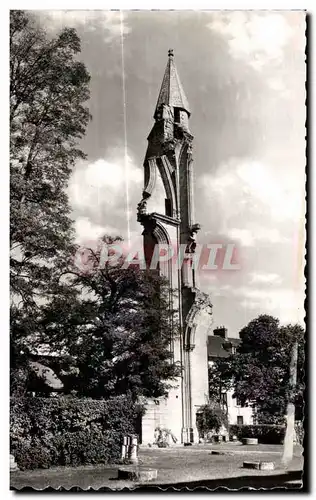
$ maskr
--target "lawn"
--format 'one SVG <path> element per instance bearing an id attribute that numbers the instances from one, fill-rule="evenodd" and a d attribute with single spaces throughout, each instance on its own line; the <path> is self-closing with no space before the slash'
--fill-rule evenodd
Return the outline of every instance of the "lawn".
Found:
<path id="1" fill-rule="evenodd" d="M 300 472 L 303 467 L 302 447 L 296 446 L 293 460 L 287 472 L 280 463 L 282 446 L 265 445 L 251 446 L 240 446 L 228 443 L 216 445 L 201 445 L 189 447 L 172 447 L 164 449 L 150 448 L 141 448 L 139 455 L 140 462 L 139 466 L 158 469 L 158 478 L 149 485 L 158 485 L 164 488 L 172 485 L 178 489 L 187 486 L 193 488 L 203 485 L 212 488 L 223 486 L 230 488 L 238 488 L 248 485 L 256 488 L 265 487 L 269 488 L 283 485 L 299 487 Z M 134 488 L 138 484 L 117 479 L 117 465 L 107 466 L 90 466 L 74 468 L 56 468 L 47 470 L 25 471 L 11 473 L 11 487 L 20 489 L 24 486 L 40 489 L 48 487 L 69 489 L 75 487 L 87 490 L 90 486 L 94 489 L 105 488 L 119 489 L 124 488 Z M 276 469 L 270 472 L 247 469 L 242 469 L 243 461 L 274 461 Z M 213 455 L 212 450 L 223 454 Z"/>

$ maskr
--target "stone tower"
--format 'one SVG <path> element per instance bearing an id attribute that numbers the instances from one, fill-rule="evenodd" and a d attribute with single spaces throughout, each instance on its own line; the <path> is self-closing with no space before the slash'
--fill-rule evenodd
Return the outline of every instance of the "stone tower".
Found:
<path id="1" fill-rule="evenodd" d="M 207 336 L 211 323 L 212 307 L 208 296 L 200 292 L 197 287 L 195 270 L 192 264 L 196 245 L 195 238 L 200 226 L 194 222 L 193 202 L 192 151 L 193 137 L 189 129 L 190 108 L 175 66 L 173 51 L 169 49 L 167 65 L 163 79 L 154 115 L 155 122 L 148 138 L 148 146 L 144 162 L 144 186 L 142 199 L 138 206 L 138 219 L 144 228 L 143 235 L 146 262 L 150 262 L 153 250 L 156 245 L 166 245 L 181 252 L 184 257 L 182 266 L 177 265 L 174 258 L 159 263 L 159 271 L 169 279 L 170 289 L 176 290 L 176 295 L 172 294 L 172 306 L 177 310 L 180 327 L 180 336 L 171 340 L 171 347 L 174 361 L 180 363 L 182 370 L 182 376 L 174 388 L 170 391 L 167 399 L 148 403 L 147 410 L 142 422 L 142 443 L 153 443 L 156 428 L 166 428 L 171 430 L 178 443 L 191 443 L 197 441 L 196 414 L 200 407 L 206 403 L 208 392 Z M 164 192 L 164 204 L 150 207 L 159 180 Z"/>

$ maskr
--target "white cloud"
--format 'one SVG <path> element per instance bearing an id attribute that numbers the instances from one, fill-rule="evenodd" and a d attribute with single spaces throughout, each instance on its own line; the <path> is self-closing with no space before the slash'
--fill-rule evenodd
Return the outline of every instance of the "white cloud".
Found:
<path id="1" fill-rule="evenodd" d="M 280 96 L 286 99 L 290 99 L 292 96 L 291 92 L 283 79 L 279 77 L 272 77 L 274 78 L 269 78 L 267 81 L 269 87 L 273 90 L 277 91 Z"/>
<path id="2" fill-rule="evenodd" d="M 227 231 L 227 235 L 233 240 L 239 240 L 244 247 L 254 247 L 257 242 L 268 242 L 272 244 L 279 243 L 284 243 L 290 241 L 282 235 L 278 229 L 274 228 L 261 227 L 260 225 L 255 225 L 250 231 L 249 229 L 233 228 Z"/>
<path id="3" fill-rule="evenodd" d="M 206 174 L 198 180 L 198 184 L 205 192 L 205 197 L 211 201 L 212 206 L 217 205 L 224 217 L 222 217 L 223 231 L 230 230 L 229 221 L 237 216 L 244 216 L 246 223 L 249 218 L 249 214 L 254 214 L 258 217 L 267 216 L 278 222 L 291 221 L 297 221 L 304 217 L 304 176 L 302 172 L 288 170 L 284 176 L 285 167 L 277 169 L 273 166 L 249 159 L 241 160 L 232 157 L 227 163 L 219 166 L 215 174 Z M 270 225 L 270 233 L 266 236 L 276 242 L 280 239 Z M 252 240 L 254 236 L 254 228 L 247 227 L 251 233 L 248 237 Z M 248 233 L 244 233 L 244 237 L 247 238 Z M 259 239 L 265 237 L 258 235 Z"/>
<path id="4" fill-rule="evenodd" d="M 244 184 L 246 192 L 250 192 L 269 208 L 277 219 L 296 218 L 300 213 L 302 198 L 300 190 L 297 184 L 297 180 L 290 176 L 285 176 L 281 179 L 273 170 L 273 168 L 256 161 L 245 163 L 239 165 L 237 173 L 238 176 Z"/>
<path id="5" fill-rule="evenodd" d="M 206 284 L 218 283 L 218 278 L 216 274 L 212 273 L 206 273 L 202 274 L 202 277 L 205 285 Z"/>
<path id="6" fill-rule="evenodd" d="M 254 272 L 252 273 L 251 274 L 251 279 L 250 283 L 255 284 L 274 284 L 272 285 L 278 284 L 282 282 L 282 279 L 278 274 L 274 273 L 260 273 Z"/>
<path id="7" fill-rule="evenodd" d="M 218 283 L 216 286 L 212 284 L 213 285 L 208 286 L 206 291 L 211 294 L 211 297 L 231 297 L 232 295 L 232 289 L 233 289 L 232 285 L 226 284 L 225 285 Z"/>
<path id="8" fill-rule="evenodd" d="M 116 230 L 110 226 L 101 226 L 93 223 L 86 217 L 78 217 L 75 221 L 76 241 L 79 243 L 85 243 L 87 246 L 89 241 L 94 242 L 104 235 L 107 234 L 115 236 L 117 235 L 117 230 Z"/>
<path id="9" fill-rule="evenodd" d="M 143 180 L 143 170 L 137 166 L 128 154 L 125 158 L 121 150 L 112 150 L 105 158 L 101 158 L 93 162 L 83 162 L 78 164 L 71 177 L 68 189 L 69 199 L 74 212 L 76 235 L 77 241 L 90 240 L 95 240 L 103 234 L 120 235 L 128 238 L 127 229 L 129 227 L 130 237 L 136 238 L 133 232 L 136 228 L 136 206 L 140 198 Z M 115 229 L 112 225 L 115 220 Z"/>
<path id="10" fill-rule="evenodd" d="M 298 289 L 276 288 L 263 289 L 241 287 L 234 290 L 234 293 L 241 297 L 240 306 L 246 309 L 256 310 L 258 314 L 271 314 L 277 316 L 282 323 L 294 323 L 298 322 L 303 324 L 305 312 L 304 309 L 304 289 Z"/>
<path id="11" fill-rule="evenodd" d="M 117 11 L 95 10 L 52 10 L 48 11 L 37 11 L 36 13 L 47 28 L 53 31 L 62 29 L 64 27 L 73 27 L 84 26 L 86 30 L 93 31 L 98 28 L 102 29 L 104 33 L 104 39 L 106 42 L 110 42 L 122 36 L 128 34 L 131 30 L 124 19 L 123 14 Z"/>
<path id="12" fill-rule="evenodd" d="M 258 274 L 252 282 L 250 280 L 248 285 L 241 286 L 223 285 L 219 284 L 206 287 L 205 291 L 211 294 L 211 297 L 225 300 L 225 303 L 229 304 L 233 307 L 243 308 L 244 310 L 252 311 L 247 315 L 249 320 L 253 317 L 263 314 L 270 314 L 275 316 L 280 319 L 281 323 L 298 323 L 303 324 L 305 312 L 304 309 L 304 288 L 301 283 L 297 288 L 292 289 L 288 288 L 275 286 L 279 283 L 278 275 Z"/>
<path id="13" fill-rule="evenodd" d="M 247 229 L 242 229 L 234 228 L 230 230 L 228 230 L 228 234 L 232 240 L 237 240 L 241 242 L 243 246 L 249 247 L 251 246 L 255 246 L 255 240 L 254 235 L 251 231 Z"/>
<path id="14" fill-rule="evenodd" d="M 131 157 L 127 155 L 126 160 L 122 154 L 115 152 L 107 158 L 101 158 L 92 163 L 84 163 L 78 165 L 72 176 L 69 187 L 69 194 L 72 207 L 81 209 L 86 208 L 98 210 L 102 206 L 114 209 L 119 207 L 126 211 L 126 202 L 122 201 L 126 199 L 126 182 L 127 182 L 129 195 L 136 189 L 140 191 L 143 180 L 143 173 L 141 169 L 135 165 Z"/>
<path id="15" fill-rule="evenodd" d="M 292 270 L 297 267 L 297 260 L 295 256 L 295 248 L 301 249 L 299 232 L 304 216 L 304 171 L 291 168 L 291 165 L 272 165 L 250 159 L 231 158 L 228 162 L 219 166 L 215 172 L 207 174 L 198 180 L 198 186 L 203 192 L 199 194 L 205 201 L 205 213 L 212 217 L 213 233 L 228 236 L 239 246 L 248 247 L 244 254 L 245 259 L 247 255 L 247 274 L 239 273 L 233 281 L 229 278 L 231 284 L 225 284 L 226 276 L 219 276 L 219 283 L 201 277 L 201 283 L 205 288 L 218 302 L 217 307 L 221 308 L 220 315 L 225 315 L 224 308 L 230 302 L 243 311 L 248 322 L 254 315 L 268 313 L 279 317 L 282 322 L 303 322 L 304 312 L 304 293 L 302 285 L 303 277 L 301 270 L 296 273 Z M 278 265 L 283 254 L 288 249 L 294 259 L 287 273 L 283 274 L 285 265 Z M 267 268 L 267 243 L 275 250 Z M 207 217 L 200 222 L 208 223 Z M 295 280 L 292 287 L 291 280 Z M 277 273 L 282 270 L 281 276 Z"/>
<path id="16" fill-rule="evenodd" d="M 212 13 L 212 21 L 206 26 L 211 30 L 223 35 L 227 40 L 230 52 L 233 57 L 237 59 L 242 59 L 254 68 L 259 71 L 267 64 L 282 63 L 283 53 L 285 47 L 293 35 L 293 31 L 287 17 L 287 13 L 276 12 L 236 11 L 225 11 Z"/>
<path id="17" fill-rule="evenodd" d="M 262 314 L 270 314 L 280 319 L 281 323 L 299 323 L 303 325 L 305 313 L 304 306 L 304 288 L 302 284 L 293 289 L 277 286 L 280 282 L 279 278 L 277 274 L 259 274 L 253 273 L 253 281 L 249 280 L 248 284 L 243 286 L 234 286 L 229 284 L 213 283 L 208 283 L 204 280 L 203 290 L 211 295 L 219 308 L 221 304 L 225 304 L 225 316 L 227 313 L 227 308 L 238 309 L 242 308 L 245 312 L 250 311 L 246 315 L 247 319 L 245 323 L 252 318 Z M 216 308 L 214 312 L 216 317 Z"/>

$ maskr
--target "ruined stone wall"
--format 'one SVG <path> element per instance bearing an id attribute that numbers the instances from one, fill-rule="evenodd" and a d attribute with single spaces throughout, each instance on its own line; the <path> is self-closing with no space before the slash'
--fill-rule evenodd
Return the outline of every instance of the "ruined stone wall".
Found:
<path id="1" fill-rule="evenodd" d="M 192 424 L 194 429 L 196 426 L 196 414 L 200 407 L 206 404 L 208 400 L 209 389 L 208 386 L 208 369 L 207 346 L 207 341 L 209 333 L 209 329 L 211 324 L 211 316 L 205 311 L 201 311 L 198 317 L 194 338 L 194 347 L 191 353 L 190 367 L 191 371 L 192 416 Z"/>

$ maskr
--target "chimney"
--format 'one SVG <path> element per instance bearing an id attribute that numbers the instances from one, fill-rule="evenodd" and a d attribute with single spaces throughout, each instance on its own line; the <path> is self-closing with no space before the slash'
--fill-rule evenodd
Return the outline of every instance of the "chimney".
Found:
<path id="1" fill-rule="evenodd" d="M 228 338 L 227 337 L 227 328 L 223 327 L 219 327 L 213 330 L 213 334 L 216 336 L 222 337 L 224 339 Z"/>

